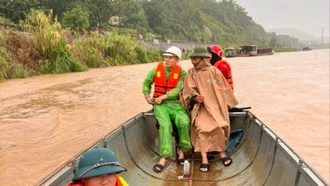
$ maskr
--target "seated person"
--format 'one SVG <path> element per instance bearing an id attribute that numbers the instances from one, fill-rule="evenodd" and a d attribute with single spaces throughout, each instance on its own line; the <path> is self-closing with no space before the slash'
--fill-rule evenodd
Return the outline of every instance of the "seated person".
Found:
<path id="1" fill-rule="evenodd" d="M 225 78 L 229 84 L 233 92 L 234 92 L 234 87 L 232 73 L 231 67 L 227 61 L 222 59 L 223 53 L 222 48 L 218 45 L 212 45 L 206 48 L 211 55 L 211 57 L 210 61 L 211 65 L 215 67 L 220 70 Z"/>
<path id="2" fill-rule="evenodd" d="M 84 153 L 79 160 L 78 167 L 71 182 L 66 186 L 105 186 L 103 185 L 112 186 L 128 186 L 128 185 L 123 178 L 117 175 L 118 174 L 124 171 L 128 170 L 120 164 L 117 159 L 114 153 L 110 150 L 106 148 L 101 148 L 97 147 Z"/>
<path id="3" fill-rule="evenodd" d="M 191 149 L 189 133 L 190 125 L 190 120 L 185 110 L 181 105 L 179 101 L 179 93 L 186 71 L 177 64 L 180 60 L 182 54 L 180 49 L 174 46 L 170 46 L 163 55 L 165 56 L 164 62 L 158 63 L 157 67 L 149 71 L 143 83 L 142 91 L 147 102 L 148 103 L 153 105 L 154 114 L 159 125 L 158 135 L 159 143 L 159 155 L 160 157 L 158 163 L 154 166 L 153 170 L 158 173 L 163 170 L 167 158 L 172 157 L 172 120 L 177 129 L 179 137 L 179 148 L 180 146 L 178 161 L 180 164 L 184 164 L 184 154 L 182 150 Z M 150 94 L 154 83 L 154 92 L 151 98 Z"/>
<path id="4" fill-rule="evenodd" d="M 220 158 L 225 166 L 229 166 L 232 162 L 232 160 L 225 152 L 229 137 L 230 131 L 230 125 L 228 109 L 233 107 L 238 104 L 238 103 L 229 85 L 219 70 L 211 66 L 209 62 L 210 58 L 206 48 L 200 47 L 195 47 L 193 51 L 189 56 L 194 67 L 189 69 L 184 80 L 182 92 L 180 98 L 183 106 L 187 109 L 191 108 L 191 141 L 195 152 L 200 152 L 202 157 L 202 163 L 200 167 L 201 172 L 209 172 L 209 164 L 207 156 L 207 152 L 220 152 Z M 193 108 L 190 107 L 194 104 Z"/>

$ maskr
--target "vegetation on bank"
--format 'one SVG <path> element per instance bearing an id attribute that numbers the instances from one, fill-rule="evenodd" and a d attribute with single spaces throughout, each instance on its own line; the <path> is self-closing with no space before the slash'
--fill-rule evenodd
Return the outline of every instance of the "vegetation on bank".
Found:
<path id="1" fill-rule="evenodd" d="M 279 37 L 274 33 L 266 33 L 262 26 L 254 22 L 247 12 L 233 0 L 216 1 L 212 0 L 184 0 L 180 1 L 168 0 L 74 0 L 70 1 L 64 0 L 22 0 L 8 1 L 0 0 L 0 25 L 0 79 L 22 78 L 41 74 L 75 72 L 85 71 L 89 68 L 105 67 L 115 65 L 135 64 L 162 60 L 161 51 L 139 47 L 131 36 L 142 36 L 144 40 L 157 39 L 163 41 L 187 41 L 197 43 L 217 43 L 224 48 L 233 46 L 250 45 L 258 45 L 262 47 L 278 48 L 276 52 L 292 50 L 288 49 L 292 43 L 298 46 L 297 38 L 285 37 Z M 99 32 L 86 32 L 86 27 L 103 31 Z M 183 59 L 187 58 L 188 53 L 184 53 Z M 111 19 L 116 17 L 116 21 Z"/>
<path id="2" fill-rule="evenodd" d="M 49 74 L 86 71 L 89 68 L 93 68 L 119 65 L 145 63 L 154 61 L 158 61 L 162 59 L 162 51 L 140 48 L 131 37 L 130 35 L 120 35 L 114 32 L 108 35 L 100 34 L 97 32 L 86 33 L 82 35 L 72 35 L 70 31 L 61 28 L 61 24 L 57 21 L 52 19 L 51 13 L 47 16 L 41 11 L 32 10 L 25 20 L 20 22 L 20 26 L 26 32 L 14 32 L 0 27 L 0 80 L 16 78 L 21 78 L 43 74 Z"/>
<path id="3" fill-rule="evenodd" d="M 235 45 L 258 45 L 262 47 L 280 47 L 287 44 L 282 42 L 281 38 L 277 38 L 276 33 L 267 33 L 262 26 L 256 23 L 248 14 L 243 7 L 239 5 L 233 0 L 224 0 L 220 1 L 210 0 L 149 0 L 74 0 L 18 0 L 12 1 L 0 0 L 0 17 L 3 17 L 10 21 L 5 25 L 17 24 L 22 20 L 26 19 L 31 8 L 41 10 L 47 14 L 52 11 L 52 17 L 57 19 L 63 27 L 72 31 L 82 32 L 86 28 L 99 28 L 112 31 L 117 29 L 120 34 L 128 29 L 130 30 L 130 34 L 142 35 L 145 40 L 157 39 L 162 40 L 199 42 L 206 43 L 219 43 L 223 48 Z M 294 40 L 294 38 L 286 38 L 285 41 Z"/>

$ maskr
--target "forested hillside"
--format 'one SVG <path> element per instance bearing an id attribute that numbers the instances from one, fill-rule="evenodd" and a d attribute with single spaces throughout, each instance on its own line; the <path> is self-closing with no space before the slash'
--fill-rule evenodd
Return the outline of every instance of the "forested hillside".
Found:
<path id="1" fill-rule="evenodd" d="M 298 39 L 287 36 L 280 37 L 273 33 L 268 33 L 249 16 L 246 11 L 232 0 L 224 0 L 220 2 L 213 0 L 74 0 L 0 0 L 0 80 L 7 79 L 28 77 L 43 74 L 78 72 L 93 68 L 130 64 L 145 63 L 162 60 L 162 52 L 156 47 L 147 47 L 143 44 L 147 40 L 158 39 L 168 43 L 191 42 L 195 44 L 203 44 L 216 43 L 224 47 L 238 47 L 242 45 L 258 45 L 262 47 L 271 47 L 276 51 L 297 51 L 289 49 L 293 46 L 299 46 Z M 189 53 L 185 52 L 182 59 L 186 59 Z"/>
<path id="2" fill-rule="evenodd" d="M 11 22 L 16 24 L 25 19 L 31 9 L 42 9 L 46 14 L 52 11 L 54 18 L 56 17 L 63 27 L 78 31 L 81 31 L 88 27 L 110 29 L 130 29 L 137 34 L 141 34 L 146 39 L 156 38 L 160 39 L 176 41 L 213 42 L 218 43 L 223 46 L 247 44 L 255 44 L 263 46 L 268 46 L 271 39 L 275 35 L 267 34 L 262 26 L 254 22 L 252 18 L 248 16 L 246 11 L 233 0 L 224 0 L 220 2 L 213 0 L 110 0 L 10 0 L 0 0 L 0 16 L 5 18 Z M 114 16 L 118 16 L 120 23 L 115 25 L 109 21 Z"/>

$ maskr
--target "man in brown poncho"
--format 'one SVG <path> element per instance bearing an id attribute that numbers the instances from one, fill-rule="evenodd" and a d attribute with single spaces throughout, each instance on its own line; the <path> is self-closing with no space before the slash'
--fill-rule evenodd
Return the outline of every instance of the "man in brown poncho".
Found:
<path id="1" fill-rule="evenodd" d="M 195 47 L 192 54 L 189 55 L 194 68 L 189 69 L 185 77 L 181 94 L 181 102 L 184 107 L 191 110 L 191 142 L 194 147 L 195 152 L 200 152 L 202 156 L 202 163 L 200 167 L 201 172 L 209 172 L 209 165 L 207 157 L 207 152 L 220 152 L 220 157 L 224 165 L 228 166 L 232 163 L 232 159 L 226 155 L 225 150 L 229 138 L 230 130 L 230 126 L 228 108 L 231 108 L 238 104 L 238 103 L 228 83 L 219 70 L 212 66 L 209 62 L 210 56 L 205 48 L 199 47 Z"/>

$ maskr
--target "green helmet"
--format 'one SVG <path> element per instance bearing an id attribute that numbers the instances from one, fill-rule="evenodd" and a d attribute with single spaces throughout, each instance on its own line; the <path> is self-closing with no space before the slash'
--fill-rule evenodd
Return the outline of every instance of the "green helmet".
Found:
<path id="1" fill-rule="evenodd" d="M 78 164 L 78 168 L 74 175 L 72 181 L 78 180 L 82 178 L 86 178 L 91 177 L 108 174 L 115 173 L 119 173 L 128 170 L 121 165 L 120 165 L 114 153 L 109 149 L 96 147 L 97 148 L 95 148 L 84 153 L 81 157 Z"/>
<path id="2" fill-rule="evenodd" d="M 190 58 L 193 57 L 203 57 L 210 58 L 210 56 L 206 48 L 202 47 L 195 47 L 192 52 L 189 56 Z"/>

